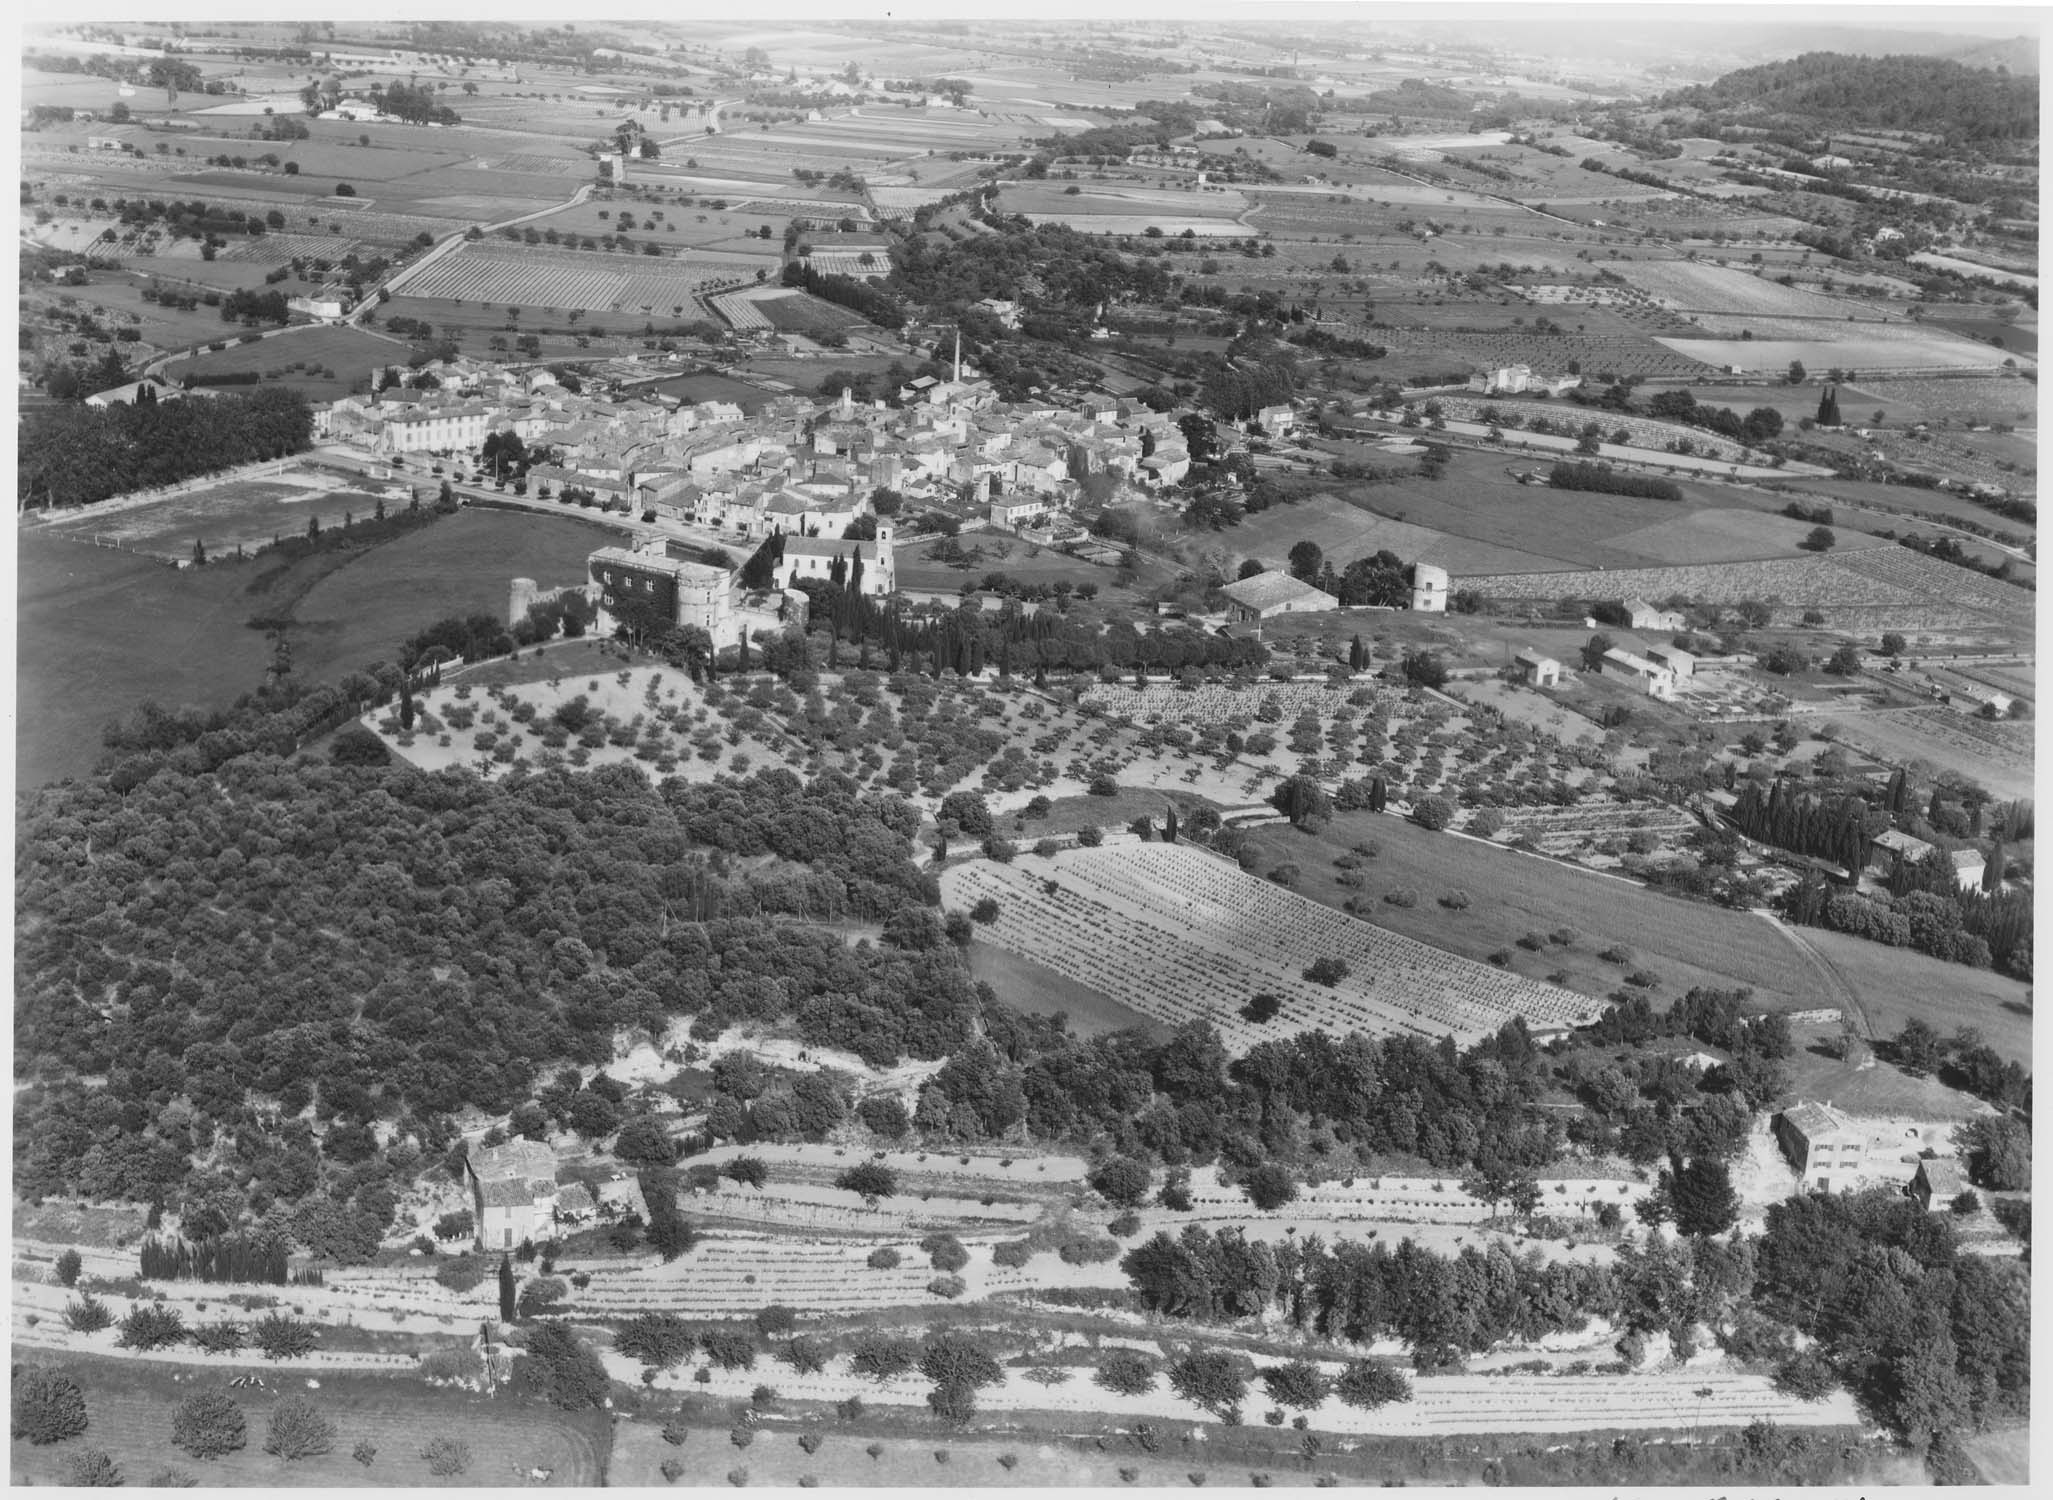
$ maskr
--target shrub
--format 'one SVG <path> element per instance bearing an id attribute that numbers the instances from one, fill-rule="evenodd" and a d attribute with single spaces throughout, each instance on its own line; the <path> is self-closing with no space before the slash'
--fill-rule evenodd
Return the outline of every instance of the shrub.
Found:
<path id="1" fill-rule="evenodd" d="M 263 1451 L 289 1461 L 318 1456 L 332 1451 L 335 1439 L 335 1426 L 305 1396 L 294 1393 L 284 1396 L 271 1413 Z"/>
<path id="2" fill-rule="evenodd" d="M 121 1320 L 118 1347 L 148 1351 L 184 1343 L 188 1335 L 178 1309 L 143 1302 L 135 1307 Z"/>
<path id="3" fill-rule="evenodd" d="M 921 1352 L 919 1345 L 910 1340 L 872 1332 L 860 1336 L 853 1347 L 851 1359 L 851 1372 L 884 1381 L 906 1373 L 918 1362 Z"/>
<path id="4" fill-rule="evenodd" d="M 729 1435 L 730 1443 L 738 1449 L 745 1449 L 752 1445 L 755 1440 L 756 1434 L 754 1428 L 744 1425 L 738 1425 L 731 1430 Z"/>
<path id="5" fill-rule="evenodd" d="M 365 1467 L 373 1465 L 378 1450 L 375 1444 L 368 1439 L 359 1439 L 352 1449 L 352 1456 L 356 1462 Z"/>
<path id="6" fill-rule="evenodd" d="M 1410 909 L 1416 906 L 1419 898 L 1417 889 L 1405 886 L 1392 889 L 1383 898 L 1386 903 L 1401 909 Z"/>
<path id="7" fill-rule="evenodd" d="M 437 1283 L 460 1294 L 468 1293 L 482 1283 L 488 1273 L 488 1263 L 485 1257 L 465 1255 L 443 1259 L 437 1265 L 434 1276 Z"/>
<path id="8" fill-rule="evenodd" d="M 145 1482 L 150 1488 L 189 1488 L 197 1486 L 197 1479 L 190 1472 L 174 1467 L 167 1466 L 154 1474 Z"/>
<path id="9" fill-rule="evenodd" d="M 301 1357 L 313 1351 L 318 1346 L 318 1333 L 312 1324 L 274 1311 L 253 1325 L 252 1339 L 265 1356 L 274 1360 Z"/>
<path id="10" fill-rule="evenodd" d="M 198 1458 L 213 1458 L 245 1448 L 247 1440 L 247 1425 L 241 1407 L 222 1391 L 200 1392 L 182 1402 L 173 1412 L 172 1439 L 175 1446 Z"/>
<path id="11" fill-rule="evenodd" d="M 467 1443 L 445 1436 L 437 1436 L 420 1450 L 420 1456 L 426 1462 L 430 1472 L 440 1478 L 466 1473 L 470 1465 L 472 1454 Z"/>
<path id="12" fill-rule="evenodd" d="M 662 1312 L 644 1312 L 628 1320 L 615 1332 L 615 1348 L 651 1368 L 672 1370 L 690 1356 L 697 1342 L 696 1337 L 684 1320 L 674 1314 Z"/>
<path id="13" fill-rule="evenodd" d="M 752 1333 L 738 1327 L 709 1328 L 700 1335 L 699 1343 L 710 1360 L 726 1371 L 752 1369 L 758 1353 L 758 1346 Z"/>
<path id="14" fill-rule="evenodd" d="M 600 1358 L 560 1320 L 543 1320 L 532 1325 L 526 1334 L 527 1356 L 520 1364 L 520 1380 L 527 1388 L 564 1410 L 581 1410 L 601 1405 L 607 1398 L 610 1382 Z"/>
<path id="15" fill-rule="evenodd" d="M 665 1459 L 659 1467 L 659 1472 L 666 1482 L 674 1483 L 684 1474 L 684 1466 L 679 1459 L 673 1457 Z"/>
<path id="16" fill-rule="evenodd" d="M 780 1304 L 771 1304 L 758 1310 L 754 1316 L 754 1321 L 757 1331 L 765 1337 L 776 1337 L 789 1334 L 796 1327 L 797 1315 L 796 1309 Z"/>
<path id="17" fill-rule="evenodd" d="M 958 1276 L 950 1275 L 943 1275 L 932 1278 L 927 1284 L 926 1289 L 930 1294 L 947 1299 L 958 1297 L 966 1290 L 966 1282 Z"/>
<path id="18" fill-rule="evenodd" d="M 1115 1217 L 1108 1225 L 1108 1232 L 1117 1238 L 1128 1238 L 1138 1233 L 1142 1226 L 1138 1214 L 1127 1212 Z"/>
<path id="19" fill-rule="evenodd" d="M 1412 820 L 1422 827 L 1432 831 L 1439 831 L 1448 827 L 1453 817 L 1453 808 L 1446 800 L 1436 797 L 1425 797 L 1413 806 Z"/>
<path id="20" fill-rule="evenodd" d="M 67 1462 L 67 1484 L 76 1487 L 122 1487 L 125 1483 L 125 1477 L 111 1456 L 104 1449 L 90 1448 L 71 1455 Z"/>
<path id="21" fill-rule="evenodd" d="M 89 1423 L 82 1389 L 70 1376 L 55 1371 L 27 1369 L 18 1371 L 12 1383 L 12 1436 L 40 1446 L 58 1442 L 85 1432 Z"/>
<path id="22" fill-rule="evenodd" d="M 238 1354 L 246 1345 L 246 1335 L 242 1324 L 233 1320 L 223 1320 L 215 1323 L 197 1326 L 190 1334 L 191 1341 L 203 1354 Z"/>
<path id="23" fill-rule="evenodd" d="M 799 1445 L 806 1454 L 811 1455 L 816 1454 L 824 1440 L 822 1434 L 815 1432 L 807 1432 L 801 1434 L 798 1439 Z"/>
<path id="24" fill-rule="evenodd" d="M 68 1302 L 63 1315 L 64 1324 L 74 1332 L 93 1333 L 111 1327 L 114 1321 L 111 1311 L 95 1297 L 88 1293 L 79 1298 Z"/>
<path id="25" fill-rule="evenodd" d="M 1058 1246 L 1058 1255 L 1065 1263 L 1074 1265 L 1097 1264 L 1110 1260 L 1118 1254 L 1118 1245 L 1113 1239 L 1085 1234 L 1068 1237 Z"/>
<path id="26" fill-rule="evenodd" d="M 1412 1392 L 1409 1380 L 1399 1371 L 1390 1366 L 1374 1361 L 1362 1360 L 1350 1363 L 1334 1383 L 1334 1391 L 1344 1403 L 1363 1410 L 1371 1410 L 1384 1404 L 1410 1401 Z"/>
<path id="27" fill-rule="evenodd" d="M 1329 1394 L 1328 1380 L 1317 1366 L 1306 1361 L 1298 1360 L 1262 1371 L 1261 1378 L 1271 1398 L 1284 1406 L 1307 1410 L 1321 1405 Z"/>
<path id="28" fill-rule="evenodd" d="M 954 1235 L 943 1233 L 929 1236 L 921 1242 L 921 1247 L 929 1252 L 931 1266 L 935 1269 L 947 1273 L 957 1272 L 967 1265 L 970 1257 L 967 1250 Z"/>
<path id="29" fill-rule="evenodd" d="M 831 1353 L 829 1346 L 821 1340 L 810 1336 L 792 1338 L 778 1354 L 778 1358 L 790 1365 L 801 1374 L 817 1373 L 823 1370 Z"/>
<path id="30" fill-rule="evenodd" d="M 889 1270 L 898 1268 L 902 1262 L 902 1255 L 896 1248 L 886 1246 L 871 1251 L 866 1262 L 871 1269 Z"/>
<path id="31" fill-rule="evenodd" d="M 1114 1349 L 1105 1353 L 1092 1377 L 1096 1384 L 1119 1395 L 1134 1396 L 1144 1394 L 1153 1388 L 1158 1368 L 1156 1360 L 1144 1352 L 1128 1349 Z"/>
<path id="32" fill-rule="evenodd" d="M 1247 1380 L 1247 1360 L 1215 1349 L 1186 1354 L 1169 1367 L 1170 1385 L 1179 1397 L 1218 1414 L 1238 1406 L 1245 1396 Z"/>
<path id="33" fill-rule="evenodd" d="M 55 1272 L 58 1283 L 66 1288 L 75 1287 L 82 1268 L 82 1259 L 77 1249 L 67 1248 L 56 1257 Z"/>

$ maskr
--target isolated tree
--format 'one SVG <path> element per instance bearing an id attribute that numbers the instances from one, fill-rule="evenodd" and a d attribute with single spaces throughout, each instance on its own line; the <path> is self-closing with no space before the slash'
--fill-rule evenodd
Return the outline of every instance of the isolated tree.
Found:
<path id="1" fill-rule="evenodd" d="M 1936 1072 L 1944 1056 L 1944 1044 L 1939 1032 L 1921 1018 L 1913 1017 L 1906 1023 L 1892 1043 L 1897 1066 L 1915 1076 L 1924 1076 Z"/>
<path id="2" fill-rule="evenodd" d="M 880 1162 L 868 1161 L 844 1170 L 833 1180 L 836 1187 L 859 1194 L 867 1201 L 872 1202 L 893 1196 L 897 1188 L 897 1177 L 894 1170 Z"/>
<path id="3" fill-rule="evenodd" d="M 1295 1360 L 1283 1365 L 1270 1367 L 1261 1371 L 1260 1377 L 1272 1400 L 1282 1406 L 1305 1410 L 1313 1409 L 1323 1404 L 1331 1389 L 1329 1381 L 1317 1365 L 1305 1360 Z"/>
<path id="4" fill-rule="evenodd" d="M 1822 525 L 1813 528 L 1799 544 L 1803 549 L 1821 553 L 1829 550 L 1836 545 L 1836 533 L 1830 528 Z"/>
<path id="5" fill-rule="evenodd" d="M 56 1257 L 54 1270 L 59 1284 L 68 1288 L 76 1285 L 82 1269 L 82 1258 L 79 1251 L 74 1248 L 67 1248 Z"/>
<path id="6" fill-rule="evenodd" d="M 1088 1183 L 1115 1207 L 1133 1208 L 1145 1201 L 1150 1191 L 1151 1175 L 1146 1165 L 1130 1157 L 1112 1156 L 1094 1167 L 1087 1178 Z"/>
<path id="7" fill-rule="evenodd" d="M 503 1253 L 498 1272 L 498 1290 L 501 1322 L 514 1322 L 517 1316 L 517 1282 L 509 1255 Z"/>
<path id="8" fill-rule="evenodd" d="M 1300 580 L 1309 583 L 1317 578 L 1324 564 L 1323 550 L 1315 543 L 1306 538 L 1293 545 L 1288 555 L 1288 563 L 1291 574 Z"/>
<path id="9" fill-rule="evenodd" d="M 1105 1353 L 1093 1377 L 1094 1383 L 1117 1394 L 1131 1396 L 1143 1394 L 1154 1388 L 1158 1368 L 1156 1359 L 1142 1351 L 1129 1349 L 1112 1349 Z"/>
<path id="10" fill-rule="evenodd" d="M 1270 1211 L 1282 1207 L 1295 1200 L 1298 1192 L 1297 1185 L 1288 1169 L 1277 1163 L 1262 1163 L 1249 1173 L 1244 1185 L 1247 1196 L 1254 1206 L 1264 1211 Z"/>

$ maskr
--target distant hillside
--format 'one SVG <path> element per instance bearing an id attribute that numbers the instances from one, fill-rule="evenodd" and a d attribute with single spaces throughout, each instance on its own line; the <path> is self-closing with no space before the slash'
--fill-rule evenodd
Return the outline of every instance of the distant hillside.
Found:
<path id="1" fill-rule="evenodd" d="M 1874 58 L 1832 53 L 1808 53 L 1793 59 L 1738 70 L 1710 84 L 1680 90 L 1661 101 L 1666 105 L 1696 107 L 1713 113 L 1800 117 L 1825 129 L 1873 128 L 1927 131 L 1967 141 L 2036 138 L 2038 131 L 2037 80 L 1968 66 L 1950 59 L 1896 55 Z"/>

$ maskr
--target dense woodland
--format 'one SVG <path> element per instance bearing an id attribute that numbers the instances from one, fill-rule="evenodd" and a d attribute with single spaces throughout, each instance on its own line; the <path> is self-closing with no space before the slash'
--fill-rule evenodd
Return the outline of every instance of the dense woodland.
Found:
<path id="1" fill-rule="evenodd" d="M 27 415 L 21 425 L 17 467 L 19 499 L 23 505 L 70 505 L 87 504 L 305 450 L 311 442 L 313 418 L 305 397 L 296 391 L 274 387 L 242 394 L 141 401 L 101 408 L 77 404 L 43 408 Z"/>
<path id="2" fill-rule="evenodd" d="M 2037 138 L 2038 130 L 2038 78 L 1972 67 L 1944 58 L 1897 55 L 1870 57 L 1818 52 L 1735 71 L 1710 84 L 1689 87 L 1666 97 L 1661 104 L 1697 108 L 1738 123 L 1760 124 L 1760 117 L 1798 116 L 1809 129 L 1887 128 L 1932 132 L 1966 143 Z"/>

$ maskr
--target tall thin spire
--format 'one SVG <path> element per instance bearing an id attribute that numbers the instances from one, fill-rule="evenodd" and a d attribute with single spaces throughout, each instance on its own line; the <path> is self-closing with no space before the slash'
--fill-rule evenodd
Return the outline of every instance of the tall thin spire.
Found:
<path id="1" fill-rule="evenodd" d="M 960 333 L 959 326 L 955 332 L 954 365 L 954 382 L 960 385 L 962 378 L 962 371 Z"/>

